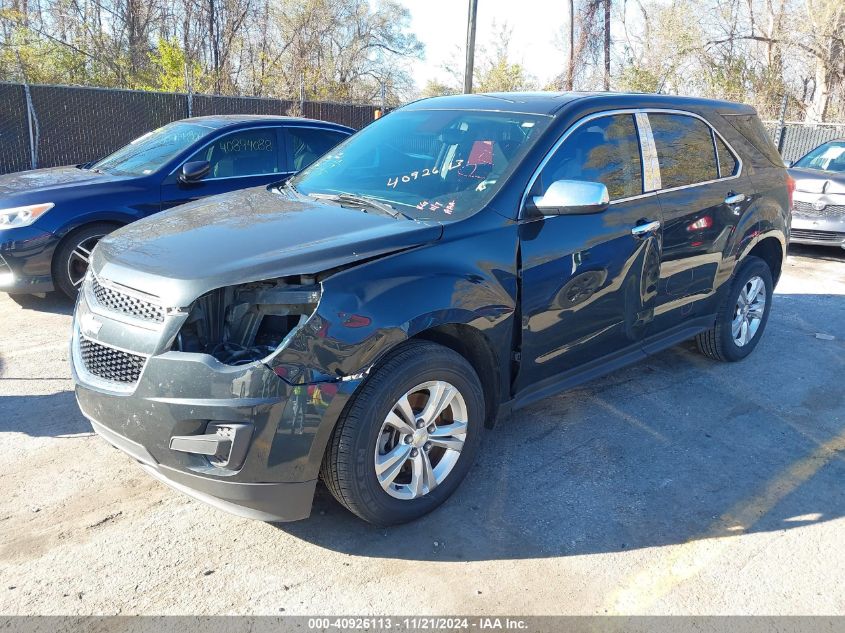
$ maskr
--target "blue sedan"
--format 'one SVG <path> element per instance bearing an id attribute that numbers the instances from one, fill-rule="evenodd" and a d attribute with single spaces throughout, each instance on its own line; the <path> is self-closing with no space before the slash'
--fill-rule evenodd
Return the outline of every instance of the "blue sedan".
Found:
<path id="1" fill-rule="evenodd" d="M 171 207 L 211 195 L 282 181 L 302 169 L 355 131 L 345 126 L 300 118 L 238 115 L 193 118 L 174 122 L 148 133 L 101 160 L 85 164 L 28 171 L 0 176 L 0 292 L 37 294 L 58 289 L 73 298 L 86 273 L 90 254 L 99 239 L 122 225 Z"/>

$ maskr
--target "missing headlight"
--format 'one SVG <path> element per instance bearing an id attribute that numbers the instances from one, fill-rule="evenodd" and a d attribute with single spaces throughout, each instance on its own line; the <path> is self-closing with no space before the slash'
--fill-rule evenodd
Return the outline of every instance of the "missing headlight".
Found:
<path id="1" fill-rule="evenodd" d="M 238 365 L 260 360 L 275 351 L 290 333 L 307 320 L 316 308 L 320 297 L 320 288 L 312 277 L 257 282 L 217 289 L 198 298 L 192 305 L 187 319 L 173 345 L 174 350 L 209 354 L 225 364 Z"/>

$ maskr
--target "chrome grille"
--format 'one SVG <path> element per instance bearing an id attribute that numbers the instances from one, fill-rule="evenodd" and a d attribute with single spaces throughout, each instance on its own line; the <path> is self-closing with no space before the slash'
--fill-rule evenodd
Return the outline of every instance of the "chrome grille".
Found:
<path id="1" fill-rule="evenodd" d="M 838 242 L 845 241 L 845 233 L 841 233 L 829 231 L 821 231 L 801 229 L 792 229 L 790 235 L 792 239 Z"/>
<path id="2" fill-rule="evenodd" d="M 108 347 L 86 338 L 80 336 L 79 345 L 80 356 L 87 372 L 102 379 L 125 384 L 131 384 L 138 381 L 145 362 L 144 357 Z"/>
<path id="3" fill-rule="evenodd" d="M 94 277 L 92 281 L 92 290 L 97 302 L 106 309 L 124 314 L 138 319 L 160 323 L 164 322 L 165 316 L 164 309 L 160 306 L 133 296 L 119 292 L 103 285 Z"/>
<path id="4" fill-rule="evenodd" d="M 794 210 L 803 215 L 818 217 L 829 217 L 845 215 L 845 205 L 826 205 L 823 209 L 818 210 L 813 207 L 813 203 L 802 201 L 794 201 Z"/>

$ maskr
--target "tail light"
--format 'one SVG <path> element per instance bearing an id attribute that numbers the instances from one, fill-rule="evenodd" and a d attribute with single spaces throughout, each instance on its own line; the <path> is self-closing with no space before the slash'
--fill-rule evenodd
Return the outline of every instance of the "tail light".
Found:
<path id="1" fill-rule="evenodd" d="M 788 173 L 786 177 L 786 181 L 788 196 L 788 203 L 790 212 L 793 208 L 793 201 L 794 193 L 796 186 L 796 181 Z"/>

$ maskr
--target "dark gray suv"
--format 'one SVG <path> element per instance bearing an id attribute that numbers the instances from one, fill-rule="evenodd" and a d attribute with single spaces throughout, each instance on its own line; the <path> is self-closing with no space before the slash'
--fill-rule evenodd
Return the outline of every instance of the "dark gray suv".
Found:
<path id="1" fill-rule="evenodd" d="M 510 411 L 694 337 L 705 356 L 735 362 L 750 354 L 762 338 L 789 237 L 791 181 L 752 108 L 731 103 L 652 95 L 548 93 L 453 96 L 420 101 L 401 108 L 347 139 L 286 184 L 255 188 L 194 202 L 122 228 L 99 242 L 77 304 L 71 348 L 78 403 L 99 434 L 137 460 L 147 472 L 179 490 L 237 514 L 273 521 L 308 517 L 318 478 L 350 510 L 369 522 L 388 524 L 411 520 L 442 504 L 465 477 L 479 448 L 482 430 Z"/>

